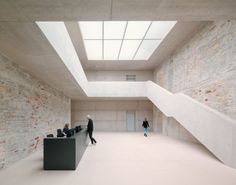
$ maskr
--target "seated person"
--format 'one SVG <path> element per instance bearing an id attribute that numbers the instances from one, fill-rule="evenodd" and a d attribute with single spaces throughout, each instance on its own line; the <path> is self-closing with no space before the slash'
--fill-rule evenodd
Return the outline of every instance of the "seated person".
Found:
<path id="1" fill-rule="evenodd" d="M 70 132 L 69 125 L 70 124 L 66 123 L 63 129 L 63 133 L 66 135 Z"/>

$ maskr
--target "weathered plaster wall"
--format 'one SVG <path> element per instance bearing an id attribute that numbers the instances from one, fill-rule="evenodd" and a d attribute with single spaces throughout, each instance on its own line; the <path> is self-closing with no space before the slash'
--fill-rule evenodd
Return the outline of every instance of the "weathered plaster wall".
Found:
<path id="1" fill-rule="evenodd" d="M 15 162 L 42 148 L 43 138 L 49 133 L 56 133 L 56 129 L 62 127 L 65 122 L 70 122 L 70 99 L 58 91 L 27 73 L 11 62 L 4 56 L 0 55 L 0 169 L 6 167 Z"/>
<path id="2" fill-rule="evenodd" d="M 142 100 L 142 101 L 127 100 L 127 101 L 114 100 L 114 101 L 109 100 L 103 101 L 88 101 L 82 100 L 84 101 L 72 101 L 72 124 L 74 125 L 87 124 L 86 114 L 87 116 L 89 113 L 94 121 L 95 129 L 97 131 L 126 131 L 126 111 L 135 111 L 135 123 L 136 121 L 135 130 L 138 131 L 142 131 L 142 123 L 144 118 L 147 117 L 150 125 L 150 132 L 152 129 L 152 108 L 153 104 L 149 101 Z"/>
<path id="3" fill-rule="evenodd" d="M 236 21 L 217 21 L 209 23 L 203 27 L 188 41 L 181 47 L 170 57 L 165 60 L 162 64 L 158 66 L 154 72 L 154 81 L 163 87 L 174 93 L 182 92 L 199 101 L 235 119 L 236 119 Z M 181 135 L 179 130 L 185 129 L 171 118 L 166 118 L 163 114 L 159 120 L 159 122 L 162 126 L 162 132 L 167 135 L 172 135 L 172 136 L 191 140 L 192 136 L 186 132 Z M 154 112 L 154 116 L 158 114 Z"/>

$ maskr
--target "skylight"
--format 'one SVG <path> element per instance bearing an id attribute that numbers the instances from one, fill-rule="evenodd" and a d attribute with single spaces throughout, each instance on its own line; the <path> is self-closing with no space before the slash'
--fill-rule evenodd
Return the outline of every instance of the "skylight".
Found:
<path id="1" fill-rule="evenodd" d="M 148 60 L 153 53 L 177 22 L 175 21 L 83 21 L 78 23 L 79 24 L 88 60 Z"/>

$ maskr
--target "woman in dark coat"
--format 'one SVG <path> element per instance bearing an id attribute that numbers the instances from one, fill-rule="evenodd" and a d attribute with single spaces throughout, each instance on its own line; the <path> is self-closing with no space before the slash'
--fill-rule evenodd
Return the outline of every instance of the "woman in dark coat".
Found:
<path id="1" fill-rule="evenodd" d="M 144 136 L 147 137 L 147 132 L 149 125 L 148 120 L 147 122 L 147 118 L 145 118 L 143 122 L 142 126 L 144 129 Z"/>

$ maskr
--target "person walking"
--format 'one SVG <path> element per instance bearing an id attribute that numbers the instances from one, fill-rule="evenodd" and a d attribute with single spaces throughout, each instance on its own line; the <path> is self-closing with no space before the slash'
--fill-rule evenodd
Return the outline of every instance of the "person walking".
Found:
<path id="1" fill-rule="evenodd" d="M 90 139 L 92 144 L 96 143 L 94 144 L 98 143 L 96 141 L 92 136 L 94 127 L 93 126 L 93 121 L 90 116 L 91 115 L 87 115 L 88 122 L 87 129 L 89 136 Z"/>
<path id="2" fill-rule="evenodd" d="M 147 118 L 145 118 L 143 122 L 142 126 L 144 129 L 144 136 L 147 137 L 147 132 L 149 125 L 148 120 L 147 122 Z"/>

